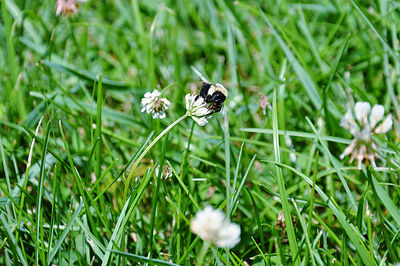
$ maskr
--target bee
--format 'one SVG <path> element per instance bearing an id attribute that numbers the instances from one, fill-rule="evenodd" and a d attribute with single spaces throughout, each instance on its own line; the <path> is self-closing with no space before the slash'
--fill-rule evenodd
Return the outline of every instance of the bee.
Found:
<path id="1" fill-rule="evenodd" d="M 216 84 L 204 83 L 200 90 L 198 96 L 197 94 L 196 100 L 200 97 L 204 99 L 204 100 L 209 106 L 210 115 L 214 113 L 219 112 L 222 108 L 224 102 L 228 96 L 228 92 L 221 84 L 217 83 Z"/>

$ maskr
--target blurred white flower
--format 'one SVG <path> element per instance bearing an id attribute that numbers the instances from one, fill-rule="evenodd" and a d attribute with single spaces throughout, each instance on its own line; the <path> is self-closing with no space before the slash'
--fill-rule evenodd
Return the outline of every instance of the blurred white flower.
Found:
<path id="1" fill-rule="evenodd" d="M 208 115 L 212 112 L 211 111 L 208 107 L 208 105 L 204 100 L 202 97 L 198 97 L 198 94 L 187 94 L 185 97 L 185 101 L 186 105 L 187 113 L 191 118 L 201 126 L 203 126 L 207 123 L 209 118 L 211 118 L 212 117 Z"/>
<path id="2" fill-rule="evenodd" d="M 74 15 L 78 13 L 79 6 L 79 2 L 85 2 L 88 0 L 57 0 L 56 5 L 56 16 L 59 16 L 60 14 L 67 15 Z"/>
<path id="3" fill-rule="evenodd" d="M 167 110 L 170 104 L 170 102 L 165 98 L 160 98 L 161 94 L 158 90 L 154 90 L 151 94 L 150 92 L 145 93 L 144 97 L 141 99 L 141 103 L 143 107 L 141 110 L 141 112 L 153 113 L 152 114 L 153 119 L 158 119 L 156 118 L 162 119 L 166 117 L 165 111 Z"/>
<path id="4" fill-rule="evenodd" d="M 391 129 L 393 123 L 391 113 L 378 125 L 379 122 L 383 119 L 384 113 L 384 107 L 381 105 L 373 105 L 372 111 L 369 102 L 356 102 L 354 110 L 354 116 L 352 111 L 348 110 L 341 121 L 341 126 L 349 131 L 355 137 L 340 156 L 342 160 L 346 155 L 351 155 L 350 160 L 350 164 L 355 158 L 358 163 L 358 168 L 361 168 L 361 164 L 364 159 L 372 164 L 373 167 L 376 167 L 375 158 L 379 149 L 379 148 L 372 138 L 373 134 L 383 134 L 387 132 Z"/>
<path id="5" fill-rule="evenodd" d="M 219 247 L 226 248 L 231 248 L 235 246 L 240 240 L 240 227 L 236 224 L 229 221 L 221 210 L 214 210 L 211 206 L 207 206 L 204 210 L 198 211 L 195 217 L 191 221 L 191 231 L 199 236 L 203 240 L 210 243 L 214 244 Z"/>

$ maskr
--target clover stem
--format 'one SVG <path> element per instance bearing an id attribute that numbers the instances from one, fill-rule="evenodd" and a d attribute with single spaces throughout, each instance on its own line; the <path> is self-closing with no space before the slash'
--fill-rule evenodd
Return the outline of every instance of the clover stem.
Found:
<path id="1" fill-rule="evenodd" d="M 203 244 L 202 248 L 198 257 L 196 265 L 199 265 L 200 266 L 204 265 L 204 259 L 207 252 L 210 246 L 210 242 L 205 241 Z"/>
<path id="2" fill-rule="evenodd" d="M 129 174 L 127 178 L 127 181 L 125 185 L 123 197 L 123 201 L 125 202 L 126 200 L 130 185 L 130 183 L 133 177 L 134 173 L 140 162 L 151 148 L 169 131 L 176 125 L 186 118 L 188 115 L 186 112 L 185 114 L 172 123 L 157 136 L 149 145 L 134 163 L 129 172 Z"/>

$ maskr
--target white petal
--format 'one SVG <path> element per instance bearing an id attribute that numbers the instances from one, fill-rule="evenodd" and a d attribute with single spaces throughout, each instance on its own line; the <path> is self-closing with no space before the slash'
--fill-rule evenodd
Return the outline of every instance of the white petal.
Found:
<path id="1" fill-rule="evenodd" d="M 186 110 L 190 110 L 189 109 L 191 105 L 191 98 L 192 98 L 190 94 L 186 94 L 185 99 L 186 106 Z"/>
<path id="2" fill-rule="evenodd" d="M 170 101 L 168 99 L 164 98 L 160 99 L 163 101 L 165 106 L 168 107 L 170 105 Z"/>
<path id="3" fill-rule="evenodd" d="M 370 123 L 371 129 L 375 127 L 379 121 L 381 121 L 384 115 L 384 107 L 381 105 L 374 105 L 371 111 L 370 118 Z"/>
<path id="4" fill-rule="evenodd" d="M 355 115 L 360 124 L 364 125 L 367 121 L 368 114 L 370 111 L 370 104 L 367 102 L 357 102 L 355 105 Z"/>
<path id="5" fill-rule="evenodd" d="M 62 6 L 60 5 L 58 5 L 56 11 L 56 16 L 59 16 L 61 14 L 62 10 Z"/>
<path id="6" fill-rule="evenodd" d="M 352 113 L 349 109 L 343 117 L 340 124 L 342 127 L 350 131 L 351 134 L 354 135 L 359 131 L 358 126 L 355 121 Z"/>
<path id="7" fill-rule="evenodd" d="M 357 141 L 356 139 L 352 139 L 354 140 L 348 145 L 340 156 L 340 159 L 342 159 L 346 156 L 353 152 L 354 148 L 356 147 Z"/>
<path id="8" fill-rule="evenodd" d="M 154 90 L 152 93 L 152 96 L 155 97 L 159 97 L 161 94 L 158 90 Z"/>
<path id="9" fill-rule="evenodd" d="M 375 129 L 375 133 L 378 134 L 380 134 L 388 132 L 391 128 L 393 123 L 392 119 L 392 115 L 390 113 L 383 122 Z"/>
<path id="10" fill-rule="evenodd" d="M 202 117 L 200 116 L 204 116 L 208 114 L 209 112 L 208 108 L 202 107 L 197 109 L 192 113 L 192 115 Z"/>
<path id="11" fill-rule="evenodd" d="M 201 97 L 199 97 L 195 100 L 194 101 L 192 105 L 192 107 L 196 107 L 200 106 L 204 104 L 204 99 Z M 195 95 L 193 99 L 197 98 L 196 97 Z"/>
<path id="12" fill-rule="evenodd" d="M 192 116 L 192 119 L 201 126 L 205 126 L 203 125 L 207 124 L 208 120 L 204 117 L 199 118 L 194 116 Z"/>
<path id="13" fill-rule="evenodd" d="M 164 119 L 166 116 L 165 112 L 161 112 L 163 113 L 160 113 L 159 117 L 160 119 Z"/>

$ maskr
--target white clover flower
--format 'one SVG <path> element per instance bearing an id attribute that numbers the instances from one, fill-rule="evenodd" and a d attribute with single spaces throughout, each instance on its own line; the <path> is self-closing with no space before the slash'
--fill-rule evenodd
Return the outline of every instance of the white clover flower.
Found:
<path id="1" fill-rule="evenodd" d="M 153 120 L 154 119 L 158 119 L 156 118 L 162 119 L 166 117 L 165 111 L 167 110 L 170 104 L 170 102 L 165 98 L 160 98 L 161 94 L 158 90 L 154 90 L 151 94 L 150 92 L 145 93 L 144 97 L 141 99 L 141 103 L 143 107 L 140 112 L 147 112 L 148 114 L 152 113 Z"/>
<path id="2" fill-rule="evenodd" d="M 209 118 L 211 118 L 212 117 L 208 115 L 212 112 L 211 111 L 208 107 L 208 105 L 204 100 L 202 97 L 198 97 L 198 94 L 187 94 L 185 97 L 185 101 L 186 105 L 187 113 L 191 118 L 201 126 L 203 126 L 207 123 Z"/>
<path id="3" fill-rule="evenodd" d="M 383 134 L 387 132 L 391 129 L 393 123 L 391 113 L 378 125 L 379 122 L 383 119 L 384 113 L 384 107 L 381 105 L 373 105 L 372 111 L 369 102 L 356 102 L 354 110 L 354 117 L 352 111 L 348 110 L 342 119 L 340 125 L 344 128 L 350 131 L 354 138 L 350 144 L 346 148 L 340 156 L 341 160 L 346 156 L 351 154 L 350 163 L 355 159 L 358 161 L 358 168 L 361 168 L 361 164 L 364 159 L 372 164 L 373 167 L 376 167 L 375 161 L 375 157 L 378 157 L 376 152 L 380 149 L 371 137 L 375 134 Z"/>
<path id="4" fill-rule="evenodd" d="M 79 2 L 85 2 L 88 0 L 57 0 L 56 5 L 56 16 L 59 16 L 60 14 L 67 15 L 74 15 L 78 13 L 79 7 Z"/>
<path id="5" fill-rule="evenodd" d="M 211 206 L 207 206 L 204 210 L 198 211 L 195 217 L 191 221 L 191 231 L 199 236 L 203 240 L 210 243 L 214 244 L 219 247 L 226 248 L 231 248 L 235 246 L 240 240 L 240 227 L 236 224 L 229 221 L 221 210 L 214 210 Z"/>

